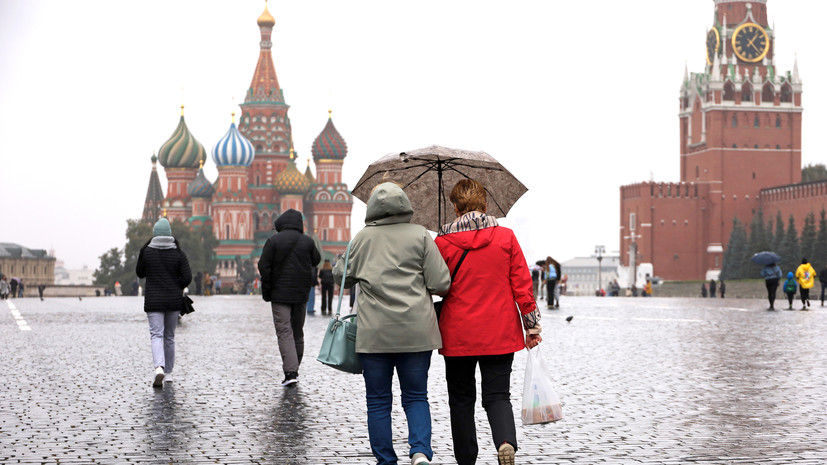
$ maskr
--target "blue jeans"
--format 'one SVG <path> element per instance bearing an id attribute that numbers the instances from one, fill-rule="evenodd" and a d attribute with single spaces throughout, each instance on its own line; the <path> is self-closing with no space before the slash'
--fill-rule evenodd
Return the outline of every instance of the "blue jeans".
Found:
<path id="1" fill-rule="evenodd" d="M 391 390 L 394 366 L 399 378 L 402 405 L 408 421 L 408 442 L 410 446 L 409 457 L 416 453 L 423 453 L 430 460 L 433 456 L 431 445 L 431 419 L 427 393 L 427 381 L 432 351 L 410 353 L 359 353 L 365 381 L 368 418 L 368 429 L 371 448 L 374 457 L 378 460 L 377 465 L 396 465 L 398 458 L 393 447 L 391 420 L 391 412 L 393 399 Z"/>
<path id="2" fill-rule="evenodd" d="M 315 313 L 314 306 L 315 308 L 315 297 L 316 289 L 315 287 L 311 287 L 306 308 L 307 313 Z"/>

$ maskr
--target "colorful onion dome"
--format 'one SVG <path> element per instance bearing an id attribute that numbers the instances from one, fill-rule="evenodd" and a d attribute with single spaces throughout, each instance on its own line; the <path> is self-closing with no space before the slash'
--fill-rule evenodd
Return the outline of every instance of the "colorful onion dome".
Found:
<path id="1" fill-rule="evenodd" d="M 203 171 L 202 167 L 193 181 L 189 183 L 188 192 L 191 197 L 202 198 L 211 198 L 215 191 L 213 184 L 207 179 Z"/>
<path id="2" fill-rule="evenodd" d="M 291 153 L 291 158 L 286 168 L 277 175 L 274 181 L 274 186 L 277 192 L 281 194 L 304 194 L 310 189 L 310 182 L 304 174 L 300 173 L 296 166 Z"/>
<path id="3" fill-rule="evenodd" d="M 212 151 L 212 157 L 217 166 L 249 166 L 253 161 L 255 154 L 254 148 L 250 141 L 241 134 L 233 121 L 227 133 L 217 142 Z"/>
<path id="4" fill-rule="evenodd" d="M 267 27 L 272 28 L 275 24 L 275 20 L 268 10 L 266 1 L 265 4 L 265 8 L 263 12 L 257 20 L 258 27 Z"/>
<path id="5" fill-rule="evenodd" d="M 343 160 L 347 154 L 347 147 L 343 138 L 336 129 L 332 122 L 332 111 L 328 110 L 330 115 L 327 123 L 322 131 L 315 140 L 312 146 L 312 154 L 315 160 L 325 159 L 326 160 Z"/>
<path id="6" fill-rule="evenodd" d="M 194 137 L 188 129 L 184 119 L 182 105 L 182 114 L 177 127 L 173 134 L 161 147 L 158 152 L 158 159 L 164 168 L 198 168 L 200 163 L 206 159 L 206 152 L 204 148 Z"/>

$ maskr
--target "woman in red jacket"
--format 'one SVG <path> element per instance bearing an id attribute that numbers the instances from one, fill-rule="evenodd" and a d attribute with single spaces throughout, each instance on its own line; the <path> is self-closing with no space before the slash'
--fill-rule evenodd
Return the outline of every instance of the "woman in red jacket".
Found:
<path id="1" fill-rule="evenodd" d="M 444 225 L 435 241 L 453 277 L 451 289 L 443 301 L 439 324 L 443 342 L 440 352 L 445 358 L 454 451 L 458 465 L 475 464 L 478 452 L 474 413 L 476 394 L 475 370 L 479 364 L 482 380 L 482 404 L 487 413 L 500 464 L 512 465 L 517 447 L 516 430 L 510 398 L 510 376 L 514 353 L 525 347 L 532 348 L 541 342 L 540 314 L 534 298 L 530 273 L 521 249 L 512 230 L 497 225 L 496 218 L 486 215 L 486 192 L 478 181 L 466 179 L 455 184 L 449 197 L 454 206 L 457 218 L 454 222 Z"/>

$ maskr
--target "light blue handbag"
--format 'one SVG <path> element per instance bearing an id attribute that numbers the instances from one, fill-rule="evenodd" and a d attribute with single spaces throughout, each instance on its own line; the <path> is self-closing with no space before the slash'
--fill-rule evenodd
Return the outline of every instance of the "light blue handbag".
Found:
<path id="1" fill-rule="evenodd" d="M 340 311 L 343 299 L 345 280 L 347 273 L 349 254 L 351 244 L 349 242 L 344 258 L 344 269 L 340 289 L 336 315 L 330 319 L 317 360 L 333 368 L 350 373 L 357 374 L 362 373 L 362 366 L 355 349 L 357 331 L 356 314 L 351 314 L 340 318 Z"/>

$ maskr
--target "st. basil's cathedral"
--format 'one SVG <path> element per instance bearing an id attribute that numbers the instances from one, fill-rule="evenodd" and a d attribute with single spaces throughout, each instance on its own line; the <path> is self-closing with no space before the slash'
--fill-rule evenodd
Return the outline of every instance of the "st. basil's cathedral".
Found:
<path id="1" fill-rule="evenodd" d="M 165 214 L 171 221 L 180 220 L 194 228 L 209 227 L 219 242 L 215 251 L 219 274 L 228 281 L 236 276 L 236 259 L 251 260 L 256 266 L 264 244 L 273 233 L 273 221 L 285 210 L 294 209 L 304 213 L 305 232 L 319 239 L 326 259 L 342 253 L 350 239 L 352 196 L 342 178 L 342 166 L 347 153 L 346 143 L 333 124 L 331 111 L 326 124 L 311 146 L 317 176 L 312 175 L 309 159 L 304 174 L 296 167 L 291 126 L 288 111 L 271 56 L 271 35 L 276 21 L 266 7 L 257 20 L 261 36 L 259 57 L 251 83 L 241 107 L 241 113 L 237 126 L 234 117 L 227 132 L 215 144 L 210 155 L 218 170 L 218 179 L 213 183 L 204 174 L 203 165 L 207 160 L 207 152 L 189 130 L 184 119 L 183 106 L 178 126 L 152 159 L 152 170 L 142 220 L 152 223 Z M 169 183 L 164 197 L 156 165 L 157 161 L 163 168 Z"/>

